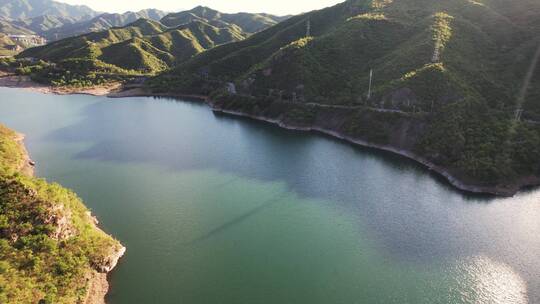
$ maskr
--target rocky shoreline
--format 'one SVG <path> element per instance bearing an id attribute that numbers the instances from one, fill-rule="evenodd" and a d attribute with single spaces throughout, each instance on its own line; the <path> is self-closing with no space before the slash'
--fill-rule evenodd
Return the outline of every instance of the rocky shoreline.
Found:
<path id="1" fill-rule="evenodd" d="M 507 197 L 513 196 L 523 189 L 540 185 L 540 177 L 534 176 L 525 177 L 513 183 L 494 185 L 476 185 L 470 182 L 466 182 L 448 169 L 438 166 L 423 157 L 412 152 L 403 149 L 399 149 L 392 146 L 375 144 L 358 138 L 349 137 L 337 131 L 317 126 L 301 127 L 287 124 L 283 120 L 254 115 L 237 111 L 231 111 L 217 107 L 207 96 L 187 94 L 154 93 L 146 90 L 141 87 L 124 88 L 120 86 L 107 89 L 102 89 L 99 94 L 90 94 L 97 96 L 106 96 L 110 98 L 141 97 L 187 98 L 199 100 L 205 102 L 215 112 L 231 115 L 246 117 L 252 119 L 266 122 L 277 125 L 282 128 L 299 131 L 316 132 L 331 136 L 360 146 L 382 150 L 394 153 L 413 160 L 445 178 L 450 184 L 459 189 L 466 192 L 481 194 L 488 194 Z M 61 94 L 87 94 L 91 89 L 84 91 L 74 91 Z M 47 93 L 58 94 L 54 91 L 49 91 L 38 90 Z M 40 85 L 30 80 L 28 81 L 36 86 Z M 0 86 L 5 86 L 0 79 Z"/>
<path id="2" fill-rule="evenodd" d="M 125 253 L 127 249 L 123 246 L 111 248 L 112 253 L 105 260 L 102 265 L 87 275 L 88 285 L 87 293 L 82 303 L 87 304 L 105 304 L 105 297 L 109 290 L 109 285 L 107 280 L 107 276 L 116 266 L 121 258 Z M 24 143 L 25 134 L 17 133 L 16 143 L 18 142 L 24 154 L 23 157 L 23 162 L 20 166 L 20 171 L 29 176 L 34 176 L 34 163 L 31 159 Z M 89 211 L 88 215 L 92 220 L 93 225 L 95 229 L 102 231 L 98 226 L 99 222 Z"/>
<path id="3" fill-rule="evenodd" d="M 68 95 L 76 94 L 96 96 L 106 96 L 114 92 L 118 91 L 122 88 L 122 84 L 118 82 L 107 85 L 84 88 L 76 87 L 54 87 L 40 84 L 33 81 L 27 76 L 19 76 L 6 74 L 4 75 L 0 75 L 0 87 L 17 88 L 21 88 L 45 94 Z"/>
<path id="4" fill-rule="evenodd" d="M 214 112 L 230 115 L 245 117 L 256 120 L 267 122 L 278 126 L 285 129 L 308 132 L 315 132 L 331 136 L 350 143 L 365 147 L 391 152 L 413 160 L 445 178 L 450 184 L 459 189 L 466 192 L 481 194 L 489 194 L 498 196 L 509 197 L 513 196 L 526 187 L 536 186 L 540 185 L 540 178 L 534 177 L 526 178 L 521 181 L 511 185 L 483 186 L 474 185 L 464 182 L 448 170 L 434 164 L 428 160 L 412 152 L 395 148 L 391 146 L 375 144 L 360 139 L 347 136 L 335 131 L 315 126 L 305 127 L 291 126 L 278 119 L 272 119 L 262 116 L 256 116 L 237 111 L 233 111 L 217 108 L 210 105 Z"/>
<path id="5" fill-rule="evenodd" d="M 301 127 L 288 124 L 282 120 L 267 117 L 248 114 L 243 112 L 226 110 L 218 107 L 210 100 L 208 96 L 181 94 L 152 93 L 140 88 L 135 88 L 107 95 L 112 98 L 135 97 L 158 97 L 181 98 L 189 98 L 203 101 L 208 104 L 212 111 L 224 114 L 244 117 L 273 124 L 285 129 L 308 132 L 315 132 L 327 135 L 354 144 L 361 146 L 385 151 L 400 155 L 409 159 L 413 160 L 446 179 L 453 186 L 462 191 L 479 194 L 487 194 L 505 197 L 510 197 L 515 195 L 521 190 L 528 187 L 540 186 L 540 178 L 536 176 L 525 177 L 511 184 L 489 185 L 476 185 L 472 183 L 468 183 L 449 170 L 433 163 L 425 158 L 410 151 L 399 149 L 389 145 L 382 145 L 369 142 L 358 138 L 354 138 L 333 130 L 317 126 Z"/>
<path id="6" fill-rule="evenodd" d="M 25 174 L 29 176 L 34 176 L 34 167 L 33 162 L 31 159 L 24 143 L 25 135 L 21 133 L 17 133 L 17 138 L 14 140 L 18 143 L 22 150 L 24 155 L 23 156 L 23 162 L 20 166 L 19 170 Z"/>

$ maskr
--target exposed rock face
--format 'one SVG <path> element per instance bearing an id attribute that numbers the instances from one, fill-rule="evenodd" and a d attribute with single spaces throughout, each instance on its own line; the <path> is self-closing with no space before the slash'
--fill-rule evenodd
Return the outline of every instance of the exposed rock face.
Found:
<path id="1" fill-rule="evenodd" d="M 18 133 L 17 136 L 16 140 L 19 144 L 24 154 L 23 163 L 20 164 L 20 171 L 29 176 L 33 176 L 34 174 L 34 167 L 35 163 L 31 160 L 27 151 L 23 143 L 25 136 L 24 134 Z"/>
<path id="2" fill-rule="evenodd" d="M 121 247 L 116 249 L 108 256 L 94 265 L 97 271 L 101 273 L 107 273 L 113 270 L 116 266 L 120 258 L 124 255 L 126 251 L 126 247 Z"/>
<path id="3" fill-rule="evenodd" d="M 99 273 L 95 271 L 88 275 L 88 286 L 86 296 L 82 303 L 85 304 L 105 304 L 105 296 L 109 288 L 109 285 L 107 279 L 107 273 Z"/>
<path id="4" fill-rule="evenodd" d="M 88 274 L 88 279 L 87 291 L 86 296 L 82 303 L 87 304 L 105 304 L 105 297 L 108 292 L 109 288 L 109 284 L 107 280 L 107 274 L 115 268 L 119 260 L 124 254 L 126 251 L 126 247 L 120 246 L 115 248 L 111 254 L 98 263 L 93 266 L 95 270 Z"/>
<path id="5" fill-rule="evenodd" d="M 76 229 L 72 225 L 71 217 L 71 213 L 65 210 L 64 206 L 60 205 L 50 210 L 49 214 L 43 221 L 44 224 L 53 226 L 55 229 L 48 236 L 56 240 L 63 240 L 76 235 L 77 233 Z"/>
<path id="6" fill-rule="evenodd" d="M 55 228 L 48 233 L 49 237 L 55 240 L 64 240 L 77 234 L 77 230 L 72 226 L 71 213 L 66 210 L 63 205 L 57 205 L 53 206 L 50 202 L 46 202 L 39 198 L 35 189 L 29 188 L 15 181 L 1 181 L 0 188 L 4 193 L 4 198 L 13 197 L 17 197 L 21 204 L 21 210 L 30 214 L 36 206 L 42 206 L 46 208 L 46 211 L 38 215 L 32 220 L 34 226 L 46 226 Z M 21 237 L 26 235 L 31 232 L 23 228 L 25 226 L 14 226 L 9 229 L 5 229 L 1 234 L 7 235 L 14 243 Z"/>

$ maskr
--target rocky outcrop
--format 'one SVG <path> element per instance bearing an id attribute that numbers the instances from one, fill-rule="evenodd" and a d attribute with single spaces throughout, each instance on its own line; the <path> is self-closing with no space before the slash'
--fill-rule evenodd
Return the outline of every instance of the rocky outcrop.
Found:
<path id="1" fill-rule="evenodd" d="M 87 279 L 88 285 L 86 294 L 81 304 L 105 304 L 105 296 L 109 288 L 109 284 L 107 280 L 107 273 L 101 273 L 94 271 L 89 274 L 88 275 Z"/>
<path id="2" fill-rule="evenodd" d="M 98 272 L 103 273 L 108 273 L 113 270 L 116 266 L 120 258 L 124 255 L 126 251 L 126 247 L 120 246 L 122 247 L 115 248 L 110 255 L 109 255 L 101 260 L 97 261 L 94 266 Z"/>
<path id="3" fill-rule="evenodd" d="M 27 150 L 24 144 L 24 141 L 25 135 L 21 133 L 17 133 L 17 137 L 15 138 L 16 142 L 18 142 L 24 155 L 23 160 L 19 167 L 19 171 L 20 171 L 29 176 L 33 176 L 34 174 L 34 170 L 35 162 L 31 160 Z"/>
<path id="4" fill-rule="evenodd" d="M 51 226 L 55 228 L 49 233 L 49 237 L 56 240 L 64 240 L 76 235 L 78 232 L 72 224 L 72 219 L 71 212 L 65 209 L 64 205 L 58 205 L 49 209 L 49 213 L 47 217 L 42 220 L 43 224 Z"/>

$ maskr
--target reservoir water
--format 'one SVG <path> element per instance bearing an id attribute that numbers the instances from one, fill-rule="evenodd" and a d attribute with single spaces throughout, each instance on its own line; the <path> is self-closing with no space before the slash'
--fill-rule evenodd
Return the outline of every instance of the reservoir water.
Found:
<path id="1" fill-rule="evenodd" d="M 213 114 L 205 105 L 192 102 L 147 98 L 108 99 L 104 97 L 45 95 L 24 90 L 0 88 L 0 122 L 27 135 L 25 143 L 37 165 L 37 175 L 73 189 L 100 220 L 101 227 L 121 241 L 129 249 L 118 267 L 110 276 L 111 290 L 107 300 L 112 304 L 152 303 L 229 304 L 445 303 L 508 304 L 540 303 L 540 190 L 529 190 L 509 199 L 465 194 L 451 187 L 445 181 L 409 160 L 386 153 L 354 146 L 325 136 L 284 130 L 264 123 Z"/>

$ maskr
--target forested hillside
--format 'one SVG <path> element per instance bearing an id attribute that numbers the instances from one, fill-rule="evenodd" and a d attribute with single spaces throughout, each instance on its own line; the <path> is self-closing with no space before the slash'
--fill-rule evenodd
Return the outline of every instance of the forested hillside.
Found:
<path id="1" fill-rule="evenodd" d="M 436 165 L 446 168 L 455 176 L 475 184 L 492 185 L 536 180 L 540 173 L 540 80 L 540 73 L 534 73 L 534 55 L 540 45 L 539 34 L 540 2 L 529 0 L 508 1 L 496 0 L 350 0 L 333 7 L 293 17 L 269 29 L 254 35 L 243 41 L 216 48 L 197 56 L 153 81 L 153 89 L 159 91 L 181 91 L 185 93 L 211 94 L 219 107 L 260 116 L 268 115 L 276 103 L 285 104 L 282 115 L 297 116 L 303 125 L 317 124 L 319 116 L 315 113 L 327 113 L 339 107 L 349 109 L 348 114 L 339 118 L 341 124 L 333 127 L 353 137 L 367 139 L 378 144 L 397 146 L 419 155 Z M 395 134 L 397 124 L 391 121 L 407 120 L 414 128 L 401 130 L 401 135 Z M 377 113 L 392 112 L 392 118 L 375 115 L 361 116 L 366 109 Z M 294 115 L 288 112 L 294 104 Z"/>
<path id="2" fill-rule="evenodd" d="M 20 54 L 19 58 L 36 58 L 44 61 L 34 67 L 29 67 L 18 70 L 33 75 L 35 80 L 56 85 L 86 85 L 99 84 L 108 79 L 116 79 L 126 76 L 149 75 L 164 71 L 181 63 L 202 52 L 227 43 L 243 40 L 254 32 L 276 24 L 281 18 L 263 14 L 223 14 L 207 8 L 199 7 L 189 11 L 168 15 L 162 20 L 168 20 L 167 25 L 145 18 L 141 18 L 125 26 L 112 26 L 142 15 L 154 18 L 162 14 L 157 10 L 148 10 L 133 14 L 103 14 L 93 19 L 46 31 L 47 36 L 66 36 L 74 33 L 91 31 L 89 33 L 52 42 L 45 46 L 30 49 Z"/>
<path id="3" fill-rule="evenodd" d="M 242 40 L 256 31 L 278 23 L 271 18 L 281 19 L 273 16 L 258 14 L 223 14 L 207 8 L 198 7 L 190 11 L 168 15 L 162 19 L 170 21 L 165 25 L 157 21 L 143 18 L 125 26 L 111 27 L 115 23 L 124 23 L 126 19 L 141 15 L 156 17 L 160 15 L 156 10 L 149 10 L 133 15 L 101 15 L 91 20 L 53 29 L 46 32 L 48 36 L 68 35 L 68 33 L 90 31 L 90 33 L 52 42 L 47 45 L 30 49 L 20 54 L 18 58 L 36 58 L 42 61 L 37 64 L 17 71 L 32 75 L 35 80 L 60 86 L 66 85 L 81 86 L 100 84 L 112 80 L 119 80 L 142 75 L 152 75 L 169 69 L 187 60 L 200 53 L 220 45 Z M 104 27 L 103 31 L 95 31 L 95 27 Z M 190 16 L 181 20 L 179 16 Z M 176 18 L 173 25 L 172 18 Z M 249 32 L 245 31 L 243 27 L 247 28 Z M 68 31 L 63 33 L 64 28 Z"/>
<path id="4" fill-rule="evenodd" d="M 0 124 L 0 303 L 10 304 L 29 303 L 85 303 L 94 280 L 112 268 L 123 251 L 121 244 L 97 228 L 93 217 L 74 193 L 56 184 L 50 184 L 40 179 L 34 178 L 28 174 L 28 160 L 19 135 Z"/>

